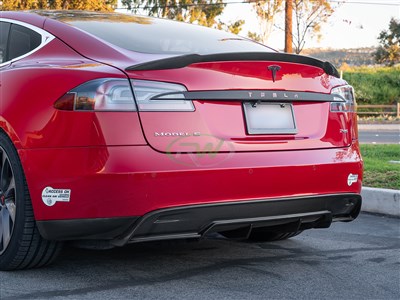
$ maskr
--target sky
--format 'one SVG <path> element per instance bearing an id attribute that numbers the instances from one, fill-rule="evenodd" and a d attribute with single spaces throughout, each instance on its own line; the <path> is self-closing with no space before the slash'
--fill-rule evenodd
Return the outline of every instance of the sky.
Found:
<path id="1" fill-rule="evenodd" d="M 400 0 L 343 0 L 327 23 L 322 26 L 322 33 L 323 37 L 320 41 L 308 39 L 304 48 L 313 48 L 317 47 L 326 48 L 353 48 L 377 46 L 380 44 L 377 38 L 380 32 L 387 29 L 391 18 L 400 19 Z M 227 4 L 222 19 L 223 21 L 245 19 L 245 24 L 240 35 L 247 36 L 247 31 L 257 31 L 259 26 L 256 17 L 249 4 L 237 3 L 238 4 Z M 269 39 L 267 44 L 276 49 L 284 49 L 284 32 L 276 28 Z M 277 22 L 283 23 L 284 15 Z M 228 3 L 231 1 L 238 2 L 237 0 L 227 0 Z M 337 5 L 336 0 L 332 5 Z"/>

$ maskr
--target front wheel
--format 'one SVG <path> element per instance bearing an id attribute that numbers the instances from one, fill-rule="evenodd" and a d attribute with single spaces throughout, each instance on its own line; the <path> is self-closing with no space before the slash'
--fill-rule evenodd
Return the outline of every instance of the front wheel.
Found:
<path id="1" fill-rule="evenodd" d="M 25 269 L 45 266 L 53 261 L 58 254 L 61 248 L 61 244 L 54 241 L 49 241 L 42 238 L 37 228 L 34 217 L 33 210 L 28 189 L 22 167 L 17 152 L 12 143 L 4 133 L 0 132 L 0 270 L 10 270 Z"/>

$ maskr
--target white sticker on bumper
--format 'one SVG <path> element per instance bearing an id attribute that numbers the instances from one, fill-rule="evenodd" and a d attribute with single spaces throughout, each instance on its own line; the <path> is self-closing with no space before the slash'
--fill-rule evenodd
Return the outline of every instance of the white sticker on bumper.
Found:
<path id="1" fill-rule="evenodd" d="M 348 186 L 351 186 L 352 184 L 357 182 L 358 180 L 358 175 L 356 174 L 352 174 L 350 173 L 348 177 L 347 182 Z"/>
<path id="2" fill-rule="evenodd" d="M 56 202 L 70 202 L 71 189 L 54 189 L 51 187 L 47 187 L 43 189 L 42 194 L 42 199 L 45 205 L 50 206 L 52 206 L 56 204 Z"/>

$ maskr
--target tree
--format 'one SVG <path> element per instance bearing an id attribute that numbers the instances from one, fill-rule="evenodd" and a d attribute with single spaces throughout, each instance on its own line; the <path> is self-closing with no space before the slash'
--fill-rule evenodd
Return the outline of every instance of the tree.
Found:
<path id="1" fill-rule="evenodd" d="M 390 21 L 388 30 L 383 30 L 380 34 L 378 38 L 381 45 L 375 53 L 375 59 L 377 63 L 386 64 L 392 66 L 397 63 L 400 63 L 400 21 L 393 18 Z"/>
<path id="2" fill-rule="evenodd" d="M 283 0 L 264 0 L 255 2 L 252 0 L 247 1 L 252 2 L 252 6 L 256 13 L 259 25 L 260 33 L 259 35 L 253 32 L 249 32 L 248 35 L 250 38 L 255 39 L 260 42 L 266 44 L 269 37 L 272 32 L 274 26 L 274 22 L 276 17 L 279 13 L 283 11 Z"/>
<path id="3" fill-rule="evenodd" d="M 128 9 L 135 13 L 143 12 L 151 16 L 166 18 L 192 23 L 209 27 L 217 27 L 218 23 L 216 17 L 222 14 L 225 6 L 222 2 L 224 0 L 122 0 L 122 4 L 126 5 Z M 232 24 L 229 24 L 228 27 Z"/>
<path id="4" fill-rule="evenodd" d="M 248 36 L 265 44 L 274 26 L 286 32 L 285 39 L 286 43 L 285 47 L 285 51 L 292 52 L 289 45 L 290 41 L 290 5 L 295 17 L 293 22 L 295 27 L 292 31 L 292 36 L 293 45 L 297 54 L 301 52 L 304 47 L 308 37 L 320 37 L 319 34 L 322 24 L 325 23 L 332 14 L 334 10 L 329 0 L 263 0 L 253 4 L 260 24 L 260 35 L 249 31 Z M 276 23 L 275 21 L 280 14 L 286 9 L 287 8 L 288 12 L 285 16 L 285 22 L 286 20 L 286 16 L 289 17 L 286 30 L 283 28 L 283 24 Z M 248 0 L 246 1 L 253 2 L 252 0 Z"/>
<path id="5" fill-rule="evenodd" d="M 321 29 L 321 25 L 327 21 L 334 11 L 334 10 L 329 1 L 325 0 L 293 0 L 293 10 L 295 14 L 295 28 L 293 38 L 293 43 L 295 48 L 295 52 L 298 54 L 302 51 L 305 45 L 307 36 L 315 37 L 320 38 L 321 36 L 319 34 Z"/>
<path id="6" fill-rule="evenodd" d="M 248 38 L 249 38 L 253 40 L 261 43 L 262 42 L 261 39 L 261 35 L 260 35 L 255 32 L 250 32 L 249 30 L 247 34 Z"/>
<path id="7" fill-rule="evenodd" d="M 1 10 L 16 10 L 39 9 L 80 9 L 84 10 L 107 11 L 112 11 L 117 4 L 117 0 L 2 0 Z"/>
<path id="8" fill-rule="evenodd" d="M 241 28 L 244 23 L 244 20 L 238 20 L 231 23 L 225 23 L 217 20 L 217 17 L 221 15 L 225 7 L 223 0 L 122 0 L 122 4 L 126 6 L 130 10 L 135 13 L 145 13 L 151 16 L 166 18 L 220 29 L 237 34 L 241 31 Z"/>
<path id="9" fill-rule="evenodd" d="M 243 24 L 244 26 L 245 21 L 243 20 L 239 20 L 232 23 L 227 24 L 222 22 L 219 22 L 217 26 L 218 29 L 223 30 L 230 32 L 234 34 L 239 34 L 242 29 Z"/>

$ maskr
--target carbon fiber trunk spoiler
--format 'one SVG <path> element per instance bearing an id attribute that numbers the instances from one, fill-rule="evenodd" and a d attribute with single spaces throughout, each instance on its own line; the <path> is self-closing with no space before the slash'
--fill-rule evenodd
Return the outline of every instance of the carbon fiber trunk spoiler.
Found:
<path id="1" fill-rule="evenodd" d="M 156 60 L 138 64 L 126 68 L 126 71 L 162 70 L 183 68 L 194 63 L 231 61 L 275 61 L 296 63 L 318 67 L 324 70 L 326 74 L 339 78 L 339 74 L 336 68 L 331 63 L 322 61 L 314 58 L 298 55 L 273 52 L 240 52 L 235 53 L 224 53 L 203 55 L 195 54 L 180 55 Z"/>

